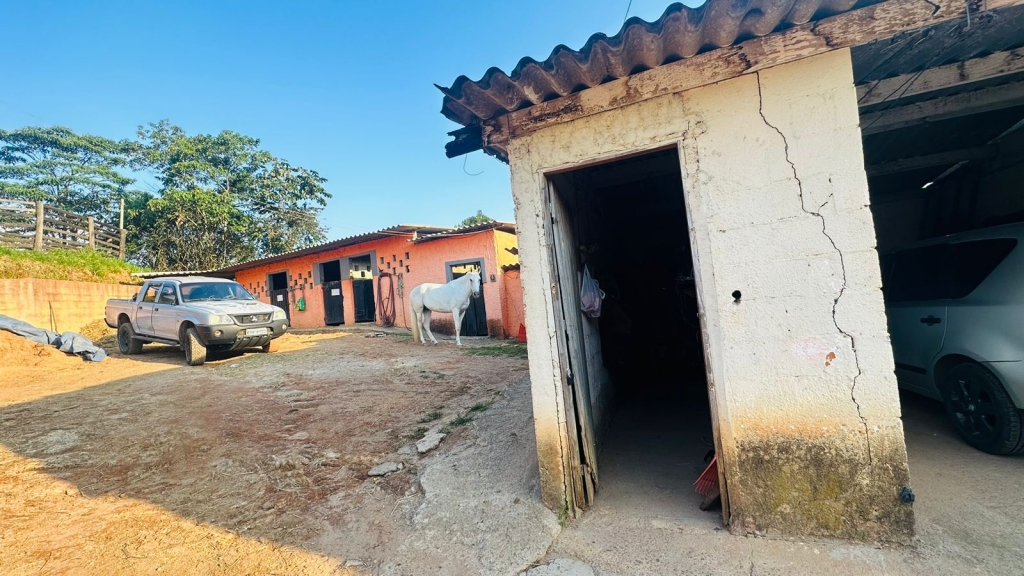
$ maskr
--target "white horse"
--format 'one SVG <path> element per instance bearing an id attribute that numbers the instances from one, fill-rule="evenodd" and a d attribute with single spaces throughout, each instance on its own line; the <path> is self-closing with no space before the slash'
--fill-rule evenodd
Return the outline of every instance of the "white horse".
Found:
<path id="1" fill-rule="evenodd" d="M 480 272 L 472 271 L 444 285 L 427 283 L 415 287 L 410 293 L 410 303 L 412 314 L 412 332 L 414 340 L 418 340 L 425 346 L 424 331 L 434 344 L 438 343 L 430 331 L 431 312 L 452 313 L 455 327 L 456 344 L 461 345 L 460 332 L 462 320 L 471 300 L 480 296 Z"/>

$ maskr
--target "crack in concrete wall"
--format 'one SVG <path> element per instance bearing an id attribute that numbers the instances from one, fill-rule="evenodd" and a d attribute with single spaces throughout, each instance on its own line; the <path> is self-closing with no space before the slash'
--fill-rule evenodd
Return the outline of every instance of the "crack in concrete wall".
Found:
<path id="1" fill-rule="evenodd" d="M 788 139 L 778 127 L 769 122 L 764 113 L 761 74 L 756 72 L 759 103 L 758 111 L 765 125 L 774 130 L 782 139 L 784 146 L 785 160 L 789 165 L 798 187 L 798 192 L 801 210 L 805 213 L 819 219 L 822 227 L 822 233 L 830 243 L 838 256 L 842 275 L 842 283 L 836 296 L 833 300 L 831 313 L 833 323 L 837 331 L 845 338 L 849 340 L 857 373 L 854 377 L 850 389 L 850 396 L 864 428 L 867 453 L 869 465 L 873 463 L 869 428 L 866 418 L 862 415 L 860 403 L 856 400 L 856 388 L 858 378 L 863 374 L 858 355 L 855 337 L 840 326 L 836 318 L 836 311 L 840 300 L 844 294 L 847 287 L 847 279 L 845 262 L 843 254 L 828 231 L 826 220 L 821 211 L 833 198 L 833 193 L 823 203 L 812 210 L 807 208 L 803 187 L 803 183 L 798 175 L 795 164 L 791 159 Z"/>

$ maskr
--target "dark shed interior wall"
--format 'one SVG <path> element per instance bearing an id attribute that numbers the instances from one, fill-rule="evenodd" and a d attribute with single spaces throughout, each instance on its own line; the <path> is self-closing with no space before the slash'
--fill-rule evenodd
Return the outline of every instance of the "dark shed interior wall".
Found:
<path id="1" fill-rule="evenodd" d="M 1024 221 L 1024 130 L 1017 130 L 999 142 L 997 155 L 991 159 L 971 161 L 927 188 L 921 188 L 953 166 L 948 164 L 912 171 L 869 178 L 879 251 L 884 251 L 929 238 L 996 225 Z M 1024 120 L 1024 107 L 1008 110 L 1016 114 L 984 115 L 965 117 L 963 121 L 939 123 L 926 131 L 918 129 L 919 137 L 913 138 L 901 133 L 915 129 L 885 133 L 865 139 L 865 153 L 878 155 L 896 139 L 900 145 L 893 154 L 922 150 L 919 139 L 954 149 L 984 144 L 1009 128 L 1017 120 Z M 965 123 L 971 125 L 969 129 L 960 129 Z"/>

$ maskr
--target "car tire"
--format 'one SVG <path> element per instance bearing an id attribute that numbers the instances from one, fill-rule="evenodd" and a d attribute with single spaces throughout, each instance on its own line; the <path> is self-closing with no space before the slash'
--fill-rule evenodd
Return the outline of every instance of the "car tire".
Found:
<path id="1" fill-rule="evenodd" d="M 1022 413 L 1014 404 L 997 377 L 989 370 L 977 363 L 963 363 L 950 370 L 943 383 L 942 391 L 947 413 L 954 426 L 968 444 L 982 451 L 998 455 L 1014 455 L 1024 453 L 1024 433 Z"/>
<path id="2" fill-rule="evenodd" d="M 117 336 L 117 342 L 120 353 L 124 355 L 133 355 L 141 352 L 144 342 L 136 338 L 136 334 L 130 322 L 124 322 L 118 327 Z"/>
<path id="3" fill-rule="evenodd" d="M 203 345 L 198 332 L 194 327 L 190 327 L 186 330 L 183 344 L 186 362 L 190 366 L 198 366 L 205 363 L 207 356 L 207 348 Z"/>
<path id="4" fill-rule="evenodd" d="M 274 353 L 278 351 L 278 344 L 276 340 L 272 340 L 264 346 L 261 347 L 263 353 Z"/>

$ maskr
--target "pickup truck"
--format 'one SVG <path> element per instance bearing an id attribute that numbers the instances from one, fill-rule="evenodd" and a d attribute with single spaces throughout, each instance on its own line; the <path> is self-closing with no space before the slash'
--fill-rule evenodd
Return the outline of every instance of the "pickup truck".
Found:
<path id="1" fill-rule="evenodd" d="M 105 321 L 108 326 L 117 330 L 117 341 L 120 352 L 127 355 L 139 353 L 145 343 L 152 342 L 179 346 L 184 352 L 187 365 L 196 366 L 205 363 L 208 351 L 215 352 L 259 347 L 265 352 L 272 352 L 276 347 L 274 341 L 288 330 L 286 311 L 281 308 L 260 302 L 234 281 L 218 278 L 196 277 L 167 277 L 148 280 L 131 299 L 108 299 L 105 311 Z"/>

